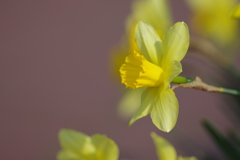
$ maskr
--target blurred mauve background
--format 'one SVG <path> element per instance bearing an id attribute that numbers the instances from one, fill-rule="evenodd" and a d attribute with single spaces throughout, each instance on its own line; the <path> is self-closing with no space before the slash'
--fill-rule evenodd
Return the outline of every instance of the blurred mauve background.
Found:
<path id="1" fill-rule="evenodd" d="M 127 158 L 133 160 L 157 160 L 154 146 L 149 134 L 153 131 L 167 138 L 176 148 L 178 153 L 183 156 L 198 156 L 206 152 L 221 156 L 213 143 L 201 126 L 200 121 L 206 118 L 218 125 L 219 129 L 223 131 L 231 127 L 231 125 L 220 109 L 222 95 L 187 89 L 175 89 L 180 105 L 179 118 L 176 127 L 168 134 L 157 130 L 148 116 L 138 121 L 132 126 L 128 128 L 128 121 L 120 118 L 115 110 L 122 93 L 121 87 L 112 79 L 109 73 L 111 50 L 119 41 L 124 32 L 124 22 L 131 9 L 131 1 L 94 0 L 50 1 L 14 1 L 0 0 L 0 109 L 0 157 L 4 160 L 49 160 L 56 159 L 56 155 L 60 148 L 57 135 L 60 128 L 68 128 L 77 130 L 90 135 L 97 133 L 105 134 L 116 142 L 120 149 L 120 158 Z M 184 76 L 193 77 L 198 75 L 211 84 L 215 83 L 205 75 L 205 73 L 216 74 L 209 63 L 199 60 L 189 54 L 183 61 Z M 189 11 L 183 1 L 170 0 L 175 21 L 189 21 Z"/>

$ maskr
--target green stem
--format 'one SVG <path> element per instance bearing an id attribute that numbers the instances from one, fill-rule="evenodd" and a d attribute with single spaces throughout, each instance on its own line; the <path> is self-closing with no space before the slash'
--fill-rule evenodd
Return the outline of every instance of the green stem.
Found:
<path id="1" fill-rule="evenodd" d="M 171 83 L 175 83 L 180 84 L 193 82 L 195 79 L 189 78 L 178 76 L 174 78 Z"/>
<path id="2" fill-rule="evenodd" d="M 183 84 L 188 83 L 195 81 L 195 79 L 189 78 L 178 76 L 174 78 L 171 83 Z M 232 89 L 224 88 L 220 88 L 220 91 L 218 92 L 223 93 L 230 94 L 238 96 L 240 96 L 240 91 Z"/>
<path id="3" fill-rule="evenodd" d="M 223 93 L 235 95 L 240 96 L 240 91 L 235 90 L 231 89 L 223 88 L 222 89 L 221 93 Z"/>

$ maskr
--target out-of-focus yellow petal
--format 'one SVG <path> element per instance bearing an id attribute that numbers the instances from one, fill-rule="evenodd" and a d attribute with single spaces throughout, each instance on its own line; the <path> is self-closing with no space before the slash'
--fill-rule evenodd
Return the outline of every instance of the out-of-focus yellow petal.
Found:
<path id="1" fill-rule="evenodd" d="M 168 141 L 154 133 L 151 133 L 151 136 L 155 145 L 156 150 L 157 154 L 159 160 L 176 160 L 177 158 L 177 154 L 175 149 L 174 148 Z"/>
<path id="2" fill-rule="evenodd" d="M 175 23 L 168 31 L 163 40 L 162 45 L 162 51 L 163 55 L 162 56 L 161 64 L 160 66 L 165 70 L 166 67 L 174 61 L 178 61 L 180 62 L 186 54 L 189 46 L 189 33 L 188 26 L 183 22 L 177 22 L 179 23 Z"/>
<path id="3" fill-rule="evenodd" d="M 57 155 L 57 160 L 80 160 L 84 158 L 82 158 L 78 155 L 70 151 L 62 150 L 64 151 L 60 151 Z"/>
<path id="4" fill-rule="evenodd" d="M 181 156 L 177 159 L 180 160 L 197 160 L 197 158 L 193 157 L 181 157 Z"/>
<path id="5" fill-rule="evenodd" d="M 131 119 L 129 123 L 129 125 L 131 125 L 137 120 L 141 118 L 146 116 L 151 113 L 153 106 L 155 103 L 156 96 L 158 95 L 159 89 L 158 87 L 154 87 L 152 88 L 147 88 L 143 93 L 141 99 L 141 105 L 137 111 L 136 112 Z"/>
<path id="6" fill-rule="evenodd" d="M 141 21 L 139 21 L 135 29 L 135 39 L 139 49 L 144 56 L 148 61 L 153 63 L 157 65 L 159 64 L 162 56 L 162 42 L 160 38 L 156 32 L 151 25 L 148 24 Z"/>
<path id="7" fill-rule="evenodd" d="M 58 153 L 57 158 L 59 160 L 117 160 L 119 155 L 119 151 L 117 145 L 110 139 L 103 135 L 96 134 L 91 137 L 88 136 L 80 132 L 79 132 L 72 130 L 66 129 L 62 129 L 59 133 L 59 138 L 60 144 L 63 150 Z"/>
<path id="8" fill-rule="evenodd" d="M 136 111 L 140 105 L 141 103 L 141 95 L 143 91 L 146 88 L 139 88 L 135 89 L 128 89 L 120 101 L 118 108 L 118 113 L 122 118 L 127 119 L 132 116 Z"/>
<path id="9" fill-rule="evenodd" d="M 232 15 L 234 18 L 240 18 L 240 5 L 238 5 L 238 6 L 234 11 Z"/>
<path id="10" fill-rule="evenodd" d="M 112 49 L 111 54 L 112 52 L 110 59 L 111 59 L 110 70 L 111 75 L 120 83 L 121 82 L 121 78 L 119 72 L 119 70 L 121 66 L 124 62 L 125 59 L 127 55 L 131 53 L 130 49 L 127 46 L 126 48 L 126 43 L 125 45 L 119 46 Z"/>
<path id="11" fill-rule="evenodd" d="M 103 135 L 97 134 L 96 134 L 92 136 L 92 142 L 95 147 L 97 152 L 96 151 L 97 159 L 95 160 L 117 160 L 119 156 L 119 150 L 115 142 Z"/>
<path id="12" fill-rule="evenodd" d="M 128 18 L 126 24 L 127 29 L 128 31 L 131 27 L 131 26 L 135 24 L 139 21 L 143 21 L 152 25 L 157 32 L 160 36 L 162 38 L 164 34 L 171 25 L 172 23 L 172 21 L 170 13 L 171 13 L 170 10 L 167 0 L 135 0 L 132 6 L 132 13 Z"/>
<path id="13" fill-rule="evenodd" d="M 178 101 L 172 89 L 166 89 L 168 90 L 163 89 L 154 96 L 156 97 L 153 105 L 152 106 L 151 116 L 152 120 L 156 127 L 165 132 L 170 132 L 174 127 L 177 121 L 178 115 L 179 110 Z"/>
<path id="14" fill-rule="evenodd" d="M 135 40 L 135 30 L 137 23 L 133 23 L 135 24 L 132 24 L 130 29 L 129 36 L 129 48 L 131 51 L 135 51 L 134 50 L 138 52 L 139 52 L 139 49 Z"/>
<path id="15" fill-rule="evenodd" d="M 65 150 L 77 155 L 82 158 L 84 158 L 87 160 L 92 159 L 96 157 L 96 152 L 95 148 L 91 142 L 91 137 L 88 136 L 82 133 L 72 130 L 62 129 L 59 133 L 59 138 L 61 147 Z"/>

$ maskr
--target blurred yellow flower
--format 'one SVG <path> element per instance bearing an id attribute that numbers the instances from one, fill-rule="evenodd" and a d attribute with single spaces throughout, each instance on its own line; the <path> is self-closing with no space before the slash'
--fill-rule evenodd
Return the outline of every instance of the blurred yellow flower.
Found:
<path id="1" fill-rule="evenodd" d="M 142 21 L 150 24 L 154 28 L 162 39 L 164 34 L 172 24 L 172 21 L 170 9 L 167 0 L 136 0 L 133 2 L 132 9 L 132 14 L 127 18 L 126 25 L 126 29 L 128 33 L 131 37 L 130 40 L 134 41 L 134 32 L 135 26 L 138 22 L 138 21 Z M 135 43 L 133 42 L 132 44 L 134 47 Z"/>
<path id="2" fill-rule="evenodd" d="M 151 133 L 151 135 L 153 142 L 154 142 L 157 154 L 159 160 L 197 160 L 197 158 L 193 157 L 182 157 L 180 156 L 178 157 L 175 149 L 168 141 L 154 133 Z"/>
<path id="3" fill-rule="evenodd" d="M 209 38 L 215 42 L 219 45 L 224 47 L 229 45 L 235 41 L 238 36 L 237 37 L 238 30 L 237 21 L 230 17 L 233 11 L 233 10 L 236 6 L 236 1 L 234 0 L 186 0 L 186 1 L 190 7 L 193 13 L 192 22 L 194 28 L 196 32 L 207 38 Z"/>
<path id="4" fill-rule="evenodd" d="M 79 132 L 73 130 L 63 129 L 59 132 L 59 139 L 62 149 L 63 150 L 58 153 L 57 158 L 59 160 L 118 160 L 119 155 L 119 151 L 118 147 L 115 143 L 115 142 L 103 135 L 97 134 L 96 134 L 91 137 Z"/>
<path id="5" fill-rule="evenodd" d="M 232 15 L 234 18 L 240 18 L 240 5 L 239 3 L 236 9 L 235 9 Z"/>
<path id="6" fill-rule="evenodd" d="M 176 123 L 178 115 L 178 101 L 172 89 L 170 89 L 170 84 L 175 77 L 182 72 L 181 61 L 187 52 L 189 44 L 189 33 L 187 25 L 183 22 L 178 22 L 169 29 L 164 38 L 163 42 L 151 25 L 140 21 L 136 26 L 135 33 L 135 39 L 139 51 L 136 50 L 127 56 L 123 65 L 121 66 L 120 71 L 122 82 L 129 88 L 133 88 L 147 87 L 143 93 L 140 107 L 132 118 L 129 124 L 131 125 L 137 120 L 151 113 L 152 120 L 156 127 L 163 131 L 168 132 L 172 130 Z"/>

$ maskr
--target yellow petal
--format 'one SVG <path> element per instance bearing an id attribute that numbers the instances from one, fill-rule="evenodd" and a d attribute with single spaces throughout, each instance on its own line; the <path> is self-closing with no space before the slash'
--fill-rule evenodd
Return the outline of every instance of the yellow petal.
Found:
<path id="1" fill-rule="evenodd" d="M 70 151 L 64 150 L 62 151 L 60 151 L 57 155 L 57 160 L 83 160 L 83 158 L 76 154 Z"/>
<path id="2" fill-rule="evenodd" d="M 238 5 L 238 6 L 233 13 L 233 15 L 231 15 L 235 18 L 240 18 L 240 5 Z"/>
<path id="3" fill-rule="evenodd" d="M 197 160 L 197 158 L 193 157 L 181 157 L 181 156 L 177 159 L 180 160 Z"/>
<path id="4" fill-rule="evenodd" d="M 164 73 L 165 73 L 164 77 L 166 78 L 169 83 L 169 85 L 176 76 L 177 76 L 182 72 L 182 68 L 181 63 L 177 61 L 174 61 L 170 63 L 166 69 Z"/>
<path id="5" fill-rule="evenodd" d="M 60 143 L 62 148 L 67 151 L 77 155 L 87 160 L 90 160 L 95 158 L 96 156 L 96 151 L 94 146 L 91 142 L 91 137 L 88 136 L 84 134 L 73 130 L 63 129 L 59 132 L 59 137 Z M 64 156 L 68 155 L 65 153 L 64 152 Z M 63 155 L 62 154 L 61 152 L 61 158 Z M 69 155 L 70 155 L 69 153 L 67 154 Z"/>
<path id="6" fill-rule="evenodd" d="M 134 23 L 135 24 L 139 21 L 143 21 L 152 25 L 159 35 L 162 38 L 164 34 L 171 25 L 172 23 L 171 14 L 170 9 L 168 4 L 168 0 L 136 0 L 133 2 L 132 9 L 132 13 L 128 18 L 126 24 L 128 31 Z"/>
<path id="7" fill-rule="evenodd" d="M 148 88 L 143 92 L 141 100 L 141 105 L 137 111 L 136 112 L 131 119 L 129 123 L 129 125 L 131 125 L 137 120 L 141 118 L 146 116 L 151 113 L 152 109 L 153 106 L 156 98 L 156 96 L 158 92 L 159 88 Z"/>
<path id="8" fill-rule="evenodd" d="M 154 133 L 151 133 L 151 136 L 154 142 L 157 154 L 159 160 L 176 160 L 177 158 L 177 154 L 175 149 L 174 148 L 168 141 Z"/>
<path id="9" fill-rule="evenodd" d="M 117 160 L 119 155 L 119 151 L 117 145 L 110 139 L 103 135 L 97 134 L 96 134 L 91 137 L 88 136 L 80 132 L 74 131 L 75 130 L 62 129 L 59 133 L 59 137 L 60 143 L 63 149 L 63 150 L 58 153 L 57 158 L 59 160 Z"/>
<path id="10" fill-rule="evenodd" d="M 161 40 L 156 32 L 152 27 L 152 26 L 146 23 L 139 21 L 135 29 L 135 39 L 139 49 L 144 56 L 148 61 L 157 65 L 158 65 L 161 59 L 162 53 L 162 44 Z"/>
<path id="11" fill-rule="evenodd" d="M 95 160 L 117 160 L 119 155 L 119 151 L 118 147 L 115 143 L 115 142 L 103 135 L 97 134 L 96 134 L 92 136 L 92 142 L 94 145 L 96 149 L 97 159 Z"/>
<path id="12" fill-rule="evenodd" d="M 151 116 L 152 120 L 156 127 L 165 132 L 170 132 L 174 127 L 177 121 L 178 115 L 178 101 L 172 89 L 169 89 L 165 90 L 161 90 L 156 97 L 157 97 L 155 101 L 154 100 L 154 104 L 152 107 Z"/>
<path id="13" fill-rule="evenodd" d="M 120 101 L 118 108 L 118 114 L 124 119 L 129 119 L 129 117 L 133 116 L 133 115 L 136 111 L 140 105 L 141 103 L 141 95 L 143 91 L 146 88 L 139 88 L 135 89 L 128 89 Z"/>
<path id="14" fill-rule="evenodd" d="M 174 61 L 178 61 L 180 62 L 186 54 L 189 46 L 189 33 L 188 26 L 183 22 L 177 22 L 179 23 L 175 23 L 168 31 L 163 40 L 162 46 L 162 50 L 163 56 L 161 63 L 161 67 L 165 70 L 165 69 L 168 65 Z"/>

